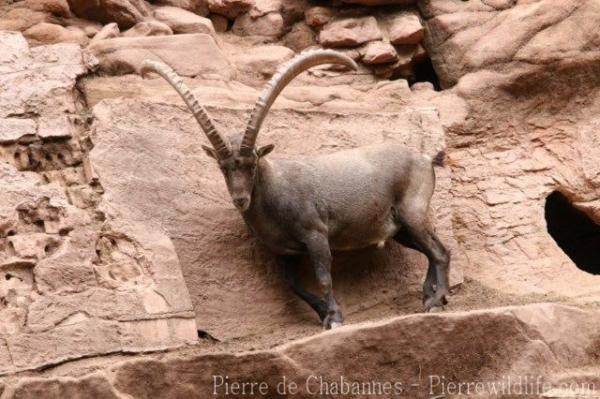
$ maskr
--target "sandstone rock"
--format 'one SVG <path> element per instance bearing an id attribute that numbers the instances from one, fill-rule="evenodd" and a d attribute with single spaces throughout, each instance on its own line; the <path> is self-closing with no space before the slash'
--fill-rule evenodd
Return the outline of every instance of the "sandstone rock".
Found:
<path id="1" fill-rule="evenodd" d="M 280 65 L 294 56 L 294 52 L 287 47 L 274 45 L 268 45 L 264 46 L 256 46 L 252 48 L 252 51 L 239 53 L 233 61 L 237 68 L 248 73 L 257 73 L 264 78 L 269 77 L 274 74 L 278 67 Z"/>
<path id="2" fill-rule="evenodd" d="M 28 399 L 32 399 L 44 397 L 50 399 L 87 397 L 113 399 L 119 399 L 119 395 L 111 385 L 104 374 L 100 373 L 91 375 L 80 379 L 76 379 L 67 377 L 54 379 L 50 382 L 40 378 L 32 378 L 21 381 L 15 386 L 13 398 Z"/>
<path id="3" fill-rule="evenodd" d="M 6 144 L 15 142 L 23 137 L 36 135 L 37 131 L 37 125 L 35 121 L 30 119 L 12 118 L 8 118 L 4 119 L 0 119 L 0 144 Z"/>
<path id="4" fill-rule="evenodd" d="M 40 368 L 74 359 L 123 351 L 162 350 L 195 342 L 196 332 L 189 298 L 178 268 L 178 261 L 170 240 L 156 228 L 138 225 L 103 210 L 101 181 L 87 159 L 91 133 L 79 114 L 86 112 L 75 89 L 76 78 L 87 72 L 80 47 L 73 44 L 60 44 L 30 48 L 21 33 L 0 32 L 0 118 L 3 135 L 0 144 L 0 177 L 3 187 L 0 197 L 0 350 L 0 374 Z"/>
<path id="5" fill-rule="evenodd" d="M 398 56 L 395 49 L 391 44 L 379 41 L 377 42 L 372 42 L 368 43 L 363 52 L 362 62 L 369 65 L 376 64 L 384 64 L 393 62 L 397 60 Z"/>
<path id="6" fill-rule="evenodd" d="M 409 14 L 396 17 L 392 21 L 389 30 L 389 38 L 392 44 L 398 45 L 417 44 L 423 40 L 424 34 L 424 29 L 417 15 Z"/>
<path id="7" fill-rule="evenodd" d="M 208 0 L 209 9 L 211 13 L 222 15 L 230 19 L 234 19 L 238 16 L 250 10 L 250 9 L 254 3 L 253 0 Z"/>
<path id="8" fill-rule="evenodd" d="M 105 25 L 93 38 L 90 44 L 93 43 L 106 39 L 114 38 L 120 36 L 120 32 L 119 28 L 117 24 L 113 22 Z"/>
<path id="9" fill-rule="evenodd" d="M 102 25 L 101 25 L 90 24 L 83 27 L 83 30 L 87 37 L 91 39 L 92 38 L 97 34 L 99 33 L 102 28 Z"/>
<path id="10" fill-rule="evenodd" d="M 301 51 L 316 44 L 316 37 L 314 31 L 303 22 L 298 22 L 293 25 L 291 30 L 283 38 L 283 44 L 297 52 Z"/>
<path id="11" fill-rule="evenodd" d="M 281 278 L 271 262 L 271 256 L 256 244 L 231 204 L 219 170 L 211 159 L 197 156 L 196 147 L 205 140 L 191 116 L 181 105 L 180 97 L 168 95 L 173 105 L 147 102 L 143 100 L 169 91 L 162 85 L 143 93 L 141 98 L 122 99 L 136 94 L 122 89 L 116 97 L 96 103 L 94 108 L 96 140 L 91 159 L 113 206 L 140 220 L 154 220 L 167 227 L 178 249 L 179 258 L 186 268 L 186 281 L 192 291 L 200 328 L 221 339 L 259 334 L 278 325 L 297 325 L 299 313 L 289 312 L 291 294 L 283 288 Z M 443 132 L 430 117 L 415 109 L 398 113 L 376 113 L 382 106 L 376 102 L 395 95 L 395 103 L 403 103 L 398 94 L 403 92 L 398 83 L 360 104 L 360 109 L 348 107 L 360 95 L 358 90 L 336 90 L 317 86 L 289 87 L 284 91 L 294 102 L 280 103 L 285 109 L 272 109 L 261 135 L 261 142 L 275 142 L 278 146 L 280 156 L 297 159 L 308 154 L 324 154 L 335 148 L 348 148 L 389 139 L 408 143 L 413 148 L 432 148 L 442 145 Z M 425 258 L 392 244 L 382 252 L 366 251 L 359 254 L 336 254 L 336 264 L 345 268 L 334 274 L 337 296 L 344 299 L 344 307 L 348 313 L 364 305 L 364 296 L 369 292 L 378 292 L 368 300 L 376 303 L 389 298 L 382 290 L 394 295 L 399 284 L 420 287 Z M 221 126 L 244 126 L 248 107 L 256 100 L 256 91 L 249 97 L 241 90 L 234 89 L 223 94 L 234 104 L 226 107 L 210 107 L 218 89 L 197 86 L 195 92 Z M 438 170 L 438 191 L 434 197 L 444 204 L 448 199 L 443 195 L 449 184 L 449 176 Z M 444 241 L 451 242 L 447 235 L 450 220 L 444 216 L 435 218 Z M 315 320 L 308 308 L 297 303 L 302 320 Z M 119 160 L 136 148 L 136 166 Z M 164 166 L 156 167 L 156 154 L 163 153 L 168 149 Z M 359 278 L 349 270 L 374 270 Z M 254 293 L 254 300 L 240 303 L 239 297 Z M 201 185 L 202 191 L 191 192 L 186 187 Z M 187 171 L 173 179 L 172 169 Z M 215 283 L 206 285 L 204 275 L 210 275 Z M 160 134 L 147 136 L 148 126 Z M 197 247 L 206 248 L 199 259 Z M 330 104 L 331 113 L 325 112 L 325 104 Z M 374 113 L 363 113 L 368 105 Z M 98 86 L 106 90 L 106 80 Z M 198 81 L 188 80 L 190 86 Z M 434 209 L 441 209 L 437 202 Z"/>
<path id="12" fill-rule="evenodd" d="M 292 25 L 294 23 L 303 20 L 304 16 L 304 12 L 308 9 L 310 5 L 309 0 L 281 0 L 281 4 L 280 11 L 284 20 L 286 26 Z"/>
<path id="13" fill-rule="evenodd" d="M 209 13 L 208 4 L 208 0 L 156 0 L 152 2 L 160 5 L 171 6 L 181 8 L 192 12 L 201 16 L 207 16 Z"/>
<path id="14" fill-rule="evenodd" d="M 175 7 L 166 6 L 155 9 L 154 16 L 157 20 L 162 22 L 170 27 L 174 33 L 203 33 L 215 36 L 215 31 L 210 20 L 188 11 Z"/>
<path id="15" fill-rule="evenodd" d="M 161 22 L 157 21 L 144 21 L 138 23 L 133 27 L 123 33 L 123 37 L 149 36 L 159 36 L 172 35 L 173 32 L 169 26 Z"/>
<path id="16" fill-rule="evenodd" d="M 78 28 L 65 28 L 59 25 L 42 22 L 29 28 L 24 32 L 24 36 L 29 40 L 36 44 L 50 44 L 63 42 L 78 43 L 82 45 L 87 44 L 88 40 L 87 35 Z"/>
<path id="17" fill-rule="evenodd" d="M 59 116 L 41 117 L 38 122 L 39 124 L 37 135 L 43 139 L 67 139 L 73 136 L 75 129 L 73 121 L 67 115 L 61 115 Z"/>
<path id="18" fill-rule="evenodd" d="M 483 5 L 490 11 L 484 13 L 471 10 L 462 10 L 466 5 L 456 8 L 446 7 L 445 2 L 432 2 L 430 13 L 436 15 L 427 22 L 429 33 L 426 37 L 427 47 L 435 50 L 430 55 L 438 72 L 443 86 L 448 86 L 456 83 L 460 77 L 470 72 L 482 69 L 498 69 L 510 62 L 523 62 L 537 64 L 558 61 L 578 52 L 589 53 L 584 36 L 571 36 L 571 26 L 591 27 L 596 20 L 588 16 L 596 12 L 595 4 L 587 3 L 581 5 L 575 1 L 566 1 L 563 7 L 556 7 L 544 1 L 537 1 L 517 4 L 509 8 L 499 10 Z"/>
<path id="19" fill-rule="evenodd" d="M 69 5 L 66 0 L 26 0 L 25 3 L 27 7 L 33 10 L 38 11 L 48 12 L 62 17 L 67 17 L 71 15 Z"/>
<path id="20" fill-rule="evenodd" d="M 215 14 L 210 14 L 209 17 L 214 28 L 216 32 L 222 33 L 227 31 L 229 27 L 229 20 L 225 17 L 221 15 Z"/>
<path id="21" fill-rule="evenodd" d="M 94 0 L 90 1 L 86 0 L 68 0 L 72 12 L 79 17 L 97 21 L 106 24 L 112 22 L 116 22 L 121 29 L 126 29 L 145 19 L 150 13 L 148 6 L 143 0 Z"/>
<path id="22" fill-rule="evenodd" d="M 330 21 L 336 14 L 336 10 L 329 7 L 315 6 L 310 8 L 305 11 L 305 21 L 307 25 L 314 27 L 319 27 L 324 25 Z"/>
<path id="23" fill-rule="evenodd" d="M 273 12 L 257 18 L 253 18 L 248 14 L 240 15 L 235 21 L 232 27 L 232 32 L 241 36 L 263 36 L 277 38 L 281 36 L 284 32 L 284 23 L 282 15 L 278 13 Z"/>
<path id="24" fill-rule="evenodd" d="M 517 376 L 529 375 L 527 389 L 540 389 L 539 396 L 545 398 L 559 397 L 569 383 L 591 387 L 596 369 L 593 362 L 598 353 L 596 331 L 597 312 L 558 305 L 541 304 L 519 307 L 509 307 L 470 312 L 460 312 L 450 315 L 412 315 L 346 327 L 330 332 L 261 351 L 251 351 L 233 355 L 229 353 L 176 352 L 169 355 L 140 357 L 106 365 L 85 374 L 85 368 L 75 377 L 46 376 L 42 377 L 21 376 L 17 381 L 12 381 L 15 398 L 30 398 L 97 397 L 116 398 L 125 395 L 130 398 L 227 396 L 224 385 L 215 384 L 214 370 L 227 370 L 228 384 L 255 381 L 264 382 L 267 394 L 261 396 L 281 396 L 283 377 L 289 393 L 290 384 L 295 384 L 294 395 L 303 398 L 322 396 L 333 391 L 369 392 L 384 397 L 408 395 L 419 399 L 447 393 L 451 386 L 472 379 L 487 381 L 490 376 L 512 376 L 512 381 L 525 381 Z M 493 392 L 499 386 L 484 385 L 476 392 Z M 432 338 L 424 347 L 422 336 L 433 329 Z M 403 365 L 395 367 L 381 366 L 382 359 Z M 480 356 L 503 351 L 504 356 Z M 537 376 L 542 377 L 543 384 L 536 386 Z M 515 382 L 512 389 L 526 389 Z M 462 334 L 451 334 L 447 331 L 462 331 Z M 596 395 L 595 391 L 588 390 L 588 395 Z M 531 370 L 536 370 L 536 377 L 531 376 Z M 391 382 L 403 381 L 401 386 Z M 251 388 L 246 385 L 248 397 Z"/>
<path id="25" fill-rule="evenodd" d="M 15 8 L 7 12 L 0 20 L 0 30 L 13 31 L 23 31 L 37 24 L 44 22 L 57 24 L 60 22 L 58 18 L 48 13 L 44 12 L 31 10 L 30 8 L 25 7 L 21 8 Z"/>
<path id="26" fill-rule="evenodd" d="M 319 40 L 322 45 L 329 47 L 348 47 L 357 46 L 363 43 L 376 40 L 381 39 L 382 35 L 378 27 L 376 19 L 372 16 L 359 18 L 349 18 L 333 21 L 324 26 L 319 35 Z"/>
<path id="27" fill-rule="evenodd" d="M 183 76 L 190 76 L 210 74 L 219 76 L 226 79 L 232 76 L 232 69 L 227 60 L 223 55 L 211 36 L 203 34 L 186 34 L 182 35 L 142 37 L 129 37 L 108 39 L 92 43 L 88 48 L 99 60 L 101 71 L 112 74 L 120 74 L 137 72 L 145 59 L 157 59 L 167 63 Z"/>
<path id="28" fill-rule="evenodd" d="M 375 6 L 396 5 L 407 6 L 416 4 L 418 0 L 342 0 L 343 3 L 355 4 L 367 6 Z"/>

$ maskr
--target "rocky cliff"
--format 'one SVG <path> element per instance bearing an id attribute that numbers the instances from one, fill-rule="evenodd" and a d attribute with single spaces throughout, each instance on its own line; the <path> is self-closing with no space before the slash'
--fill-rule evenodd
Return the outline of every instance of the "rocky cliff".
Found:
<path id="1" fill-rule="evenodd" d="M 245 397 L 452 397 L 450 383 L 540 379 L 546 384 L 529 397 L 573 397 L 581 387 L 600 387 L 597 306 L 600 296 L 600 226 L 600 140 L 598 112 L 600 108 L 600 5 L 594 1 L 505 0 L 363 0 L 320 3 L 298 0 L 42 0 L 0 1 L 0 328 L 0 398 L 127 397 L 232 397 L 235 382 L 255 391 Z M 421 314 L 420 289 L 426 262 L 421 254 L 391 242 L 384 248 L 335 255 L 334 272 L 335 293 L 348 319 L 345 327 L 322 334 L 316 315 L 287 289 L 270 253 L 253 239 L 231 202 L 218 168 L 199 147 L 207 141 L 179 98 L 163 80 L 138 76 L 143 59 L 163 60 L 179 73 L 222 128 L 233 135 L 241 130 L 262 86 L 280 64 L 305 48 L 336 48 L 360 62 L 356 73 L 320 66 L 298 77 L 278 98 L 258 140 L 277 144 L 273 157 L 299 158 L 377 142 L 396 141 L 429 155 L 445 149 L 449 162 L 438 169 L 432 216 L 437 232 L 452 252 L 452 298 L 442 314 Z M 304 279 L 313 285 L 311 272 L 305 266 Z"/>

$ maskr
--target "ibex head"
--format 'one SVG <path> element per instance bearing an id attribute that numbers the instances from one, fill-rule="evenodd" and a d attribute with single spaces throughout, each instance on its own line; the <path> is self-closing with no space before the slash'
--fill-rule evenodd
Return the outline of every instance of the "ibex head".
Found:
<path id="1" fill-rule="evenodd" d="M 234 204 L 239 211 L 244 212 L 249 208 L 256 179 L 259 159 L 271 152 L 274 147 L 272 144 L 256 148 L 256 139 L 263 121 L 273 103 L 279 94 L 293 78 L 305 70 L 320 64 L 341 64 L 356 71 L 357 65 L 351 58 L 332 50 L 313 50 L 301 53 L 281 66 L 266 85 L 255 105 L 245 132 L 230 141 L 218 131 L 205 110 L 182 80 L 170 67 L 163 63 L 149 60 L 144 61 L 141 70 L 142 75 L 152 72 L 156 72 L 166 80 L 177 92 L 182 97 L 211 143 L 212 147 L 202 146 L 206 153 L 217 161 L 224 176 L 230 194 Z"/>

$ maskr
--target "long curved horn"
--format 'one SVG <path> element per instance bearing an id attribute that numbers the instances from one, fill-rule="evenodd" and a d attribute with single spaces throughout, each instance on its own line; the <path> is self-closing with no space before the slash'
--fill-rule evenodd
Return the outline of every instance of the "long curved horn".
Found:
<path id="1" fill-rule="evenodd" d="M 304 71 L 314 66 L 322 64 L 341 64 L 353 70 L 358 68 L 356 63 L 349 57 L 336 51 L 330 50 L 317 49 L 303 52 L 282 65 L 267 83 L 262 93 L 258 99 L 255 105 L 242 140 L 240 146 L 240 152 L 251 152 L 254 147 L 259 130 L 266 115 L 279 94 L 287 85 L 291 80 Z"/>
<path id="2" fill-rule="evenodd" d="M 155 72 L 165 79 L 175 90 L 182 98 L 196 119 L 220 158 L 226 158 L 232 155 L 231 145 L 227 139 L 221 135 L 213 123 L 207 112 L 176 72 L 169 66 L 161 62 L 150 60 L 145 60 L 142 64 L 140 71 L 143 77 L 150 72 Z"/>

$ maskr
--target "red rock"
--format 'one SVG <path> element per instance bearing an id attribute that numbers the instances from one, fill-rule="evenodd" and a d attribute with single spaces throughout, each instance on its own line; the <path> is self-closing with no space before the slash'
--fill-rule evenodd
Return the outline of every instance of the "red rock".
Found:
<path id="1" fill-rule="evenodd" d="M 195 13 L 201 16 L 207 16 L 209 13 L 208 0 L 156 0 L 152 2 L 158 5 L 171 6 L 181 8 Z"/>
<path id="2" fill-rule="evenodd" d="M 240 15 L 235 21 L 232 27 L 232 32 L 241 36 L 261 36 L 277 38 L 284 34 L 284 23 L 282 15 L 274 11 L 263 16 L 255 18 L 252 17 L 248 14 Z"/>
<path id="3" fill-rule="evenodd" d="M 142 0 L 68 0 L 71 11 L 76 15 L 80 17 L 100 22 L 104 24 L 112 22 L 116 22 L 122 30 L 128 28 L 143 20 L 151 14 L 148 5 Z"/>
<path id="4" fill-rule="evenodd" d="M 330 21 L 336 14 L 336 10 L 329 7 L 315 6 L 306 10 L 304 14 L 306 24 L 313 27 L 319 27 L 324 25 Z"/>
<path id="5" fill-rule="evenodd" d="M 128 30 L 123 33 L 123 37 L 148 36 L 157 36 L 172 35 L 173 33 L 172 29 L 166 24 L 158 21 L 149 20 L 138 23 Z"/>
<path id="6" fill-rule="evenodd" d="M 83 45 L 87 44 L 89 40 L 86 34 L 80 29 L 76 27 L 69 28 L 65 28 L 59 25 L 47 23 L 41 23 L 36 25 L 35 25 L 28 29 L 23 34 L 28 40 L 36 44 L 50 44 L 63 42 L 76 43 Z"/>
<path id="7" fill-rule="evenodd" d="M 283 44 L 297 52 L 301 51 L 316 44 L 316 36 L 314 31 L 308 26 L 303 22 L 298 22 L 293 25 L 291 30 L 284 36 L 283 40 Z"/>
<path id="8" fill-rule="evenodd" d="M 411 14 L 406 14 L 394 18 L 391 22 L 389 29 L 389 38 L 391 43 L 396 45 L 417 44 L 423 40 L 424 34 L 424 29 L 417 15 Z"/>
<path id="9" fill-rule="evenodd" d="M 330 47 L 353 47 L 367 42 L 382 39 L 382 34 L 378 27 L 376 19 L 372 16 L 359 18 L 349 18 L 333 21 L 324 26 L 319 35 L 319 41 L 323 46 Z"/>
<path id="10" fill-rule="evenodd" d="M 61 17 L 67 17 L 71 15 L 70 9 L 67 0 L 26 0 L 25 3 L 27 7 L 33 10 L 38 11 L 48 12 Z"/>
<path id="11" fill-rule="evenodd" d="M 227 30 L 229 26 L 229 22 L 227 18 L 221 15 L 217 14 L 212 14 L 208 17 L 211 21 L 216 32 L 222 33 L 223 32 L 227 31 Z"/>
<path id="12" fill-rule="evenodd" d="M 178 73 L 184 76 L 192 76 L 204 74 L 208 75 L 212 74 L 227 78 L 232 77 L 232 69 L 227 60 L 211 36 L 204 34 L 180 34 L 167 36 L 129 37 L 122 37 L 95 41 L 88 47 L 89 51 L 97 57 L 100 62 L 100 70 L 106 73 L 116 74 L 137 73 L 144 59 L 157 59 L 167 63 Z"/>
<path id="13" fill-rule="evenodd" d="M 230 19 L 234 19 L 238 16 L 250 10 L 253 4 L 253 0 L 208 0 L 208 5 L 211 13 L 215 13 L 226 17 Z"/>
<path id="14" fill-rule="evenodd" d="M 210 20 L 209 19 L 198 15 L 186 10 L 180 8 L 168 6 L 162 6 L 164 7 L 159 7 L 154 10 L 154 17 L 159 21 L 169 26 L 174 33 L 205 33 L 215 36 L 215 31 Z"/>
<path id="15" fill-rule="evenodd" d="M 384 64 L 393 62 L 397 60 L 398 56 L 395 49 L 391 44 L 383 42 L 378 41 L 376 42 L 369 42 L 363 52 L 362 61 L 363 63 L 371 65 L 372 64 Z"/>

